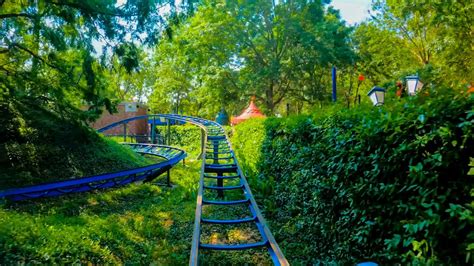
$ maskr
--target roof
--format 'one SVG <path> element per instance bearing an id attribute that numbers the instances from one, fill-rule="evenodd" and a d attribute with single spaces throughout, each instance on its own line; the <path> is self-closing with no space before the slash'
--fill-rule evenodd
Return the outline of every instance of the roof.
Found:
<path id="1" fill-rule="evenodd" d="M 367 96 L 368 95 L 369 97 L 372 93 L 378 91 L 383 92 L 387 91 L 385 89 L 375 86 L 368 92 Z"/>
<path id="2" fill-rule="evenodd" d="M 232 117 L 231 122 L 232 125 L 235 125 L 251 118 L 264 118 L 266 117 L 260 110 L 256 105 L 254 101 L 256 97 L 252 97 L 249 105 L 240 115 L 236 117 Z"/>

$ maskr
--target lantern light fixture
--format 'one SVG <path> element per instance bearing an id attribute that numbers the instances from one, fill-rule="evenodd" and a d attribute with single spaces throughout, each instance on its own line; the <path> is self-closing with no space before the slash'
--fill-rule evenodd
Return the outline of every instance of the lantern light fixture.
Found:
<path id="1" fill-rule="evenodd" d="M 424 84 L 421 82 L 417 74 L 414 76 L 407 76 L 406 79 L 407 87 L 407 91 L 409 96 L 413 96 L 415 95 L 422 89 Z"/>
<path id="2" fill-rule="evenodd" d="M 386 91 L 385 89 L 375 86 L 368 92 L 367 96 L 368 95 L 372 101 L 374 106 L 380 106 L 384 104 L 385 93 Z"/>

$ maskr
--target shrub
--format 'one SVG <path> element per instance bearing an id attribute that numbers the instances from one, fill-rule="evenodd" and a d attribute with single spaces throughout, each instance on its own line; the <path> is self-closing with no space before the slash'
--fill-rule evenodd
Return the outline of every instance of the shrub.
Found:
<path id="1" fill-rule="evenodd" d="M 351 110 L 343 110 L 326 115 L 292 117 L 285 119 L 270 118 L 265 121 L 265 132 L 255 134 L 255 130 L 243 130 L 247 125 L 237 126 L 235 131 L 243 135 L 238 138 L 251 142 L 252 136 L 266 135 L 261 147 L 258 165 L 259 179 L 272 183 L 273 191 L 265 192 L 267 216 L 272 221 L 273 230 L 292 263 L 330 263 L 349 264 L 360 261 L 373 260 L 383 264 L 401 263 L 442 264 L 456 265 L 466 263 L 470 258 L 467 249 L 472 249 L 473 236 L 471 193 L 473 182 L 468 176 L 470 157 L 474 157 L 474 126 L 473 97 L 468 98 L 443 90 L 428 97 L 414 97 L 380 108 L 362 107 Z M 259 147 L 237 146 L 238 154 L 251 154 L 258 151 Z M 254 162 L 242 165 L 253 171 Z M 262 125 L 251 128 L 259 129 Z"/>

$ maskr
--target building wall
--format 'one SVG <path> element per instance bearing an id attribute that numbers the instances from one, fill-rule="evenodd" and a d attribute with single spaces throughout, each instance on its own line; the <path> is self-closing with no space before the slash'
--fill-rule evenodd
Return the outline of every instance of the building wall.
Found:
<path id="1" fill-rule="evenodd" d="M 99 129 L 112 123 L 125 119 L 138 116 L 147 115 L 148 107 L 144 105 L 136 103 L 122 103 L 117 106 L 118 113 L 110 114 L 106 111 L 104 111 L 100 118 L 90 125 L 95 129 Z M 141 119 L 139 120 L 132 121 L 127 124 L 127 135 L 148 135 L 148 123 L 147 119 Z M 104 134 L 112 134 L 123 135 L 123 126 L 118 126 L 104 132 Z"/>

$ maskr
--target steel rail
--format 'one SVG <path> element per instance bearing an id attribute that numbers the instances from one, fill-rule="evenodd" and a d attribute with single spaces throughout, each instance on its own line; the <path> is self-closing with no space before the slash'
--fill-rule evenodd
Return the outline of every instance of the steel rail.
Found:
<path id="1" fill-rule="evenodd" d="M 125 185 L 134 182 L 146 180 L 150 180 L 164 173 L 186 157 L 186 153 L 182 150 L 177 148 L 162 145 L 144 144 L 133 144 L 125 143 L 122 145 L 132 146 L 145 145 L 153 148 L 149 151 L 145 152 L 136 151 L 142 154 L 148 154 L 164 158 L 166 161 L 138 168 L 91 176 L 78 178 L 56 182 L 52 182 L 17 188 L 7 189 L 0 192 L 0 198 L 6 198 L 13 201 L 17 201 L 47 197 L 60 196 L 66 194 L 82 192 L 98 189 L 102 189 Z M 172 154 L 167 151 L 173 151 Z"/>

